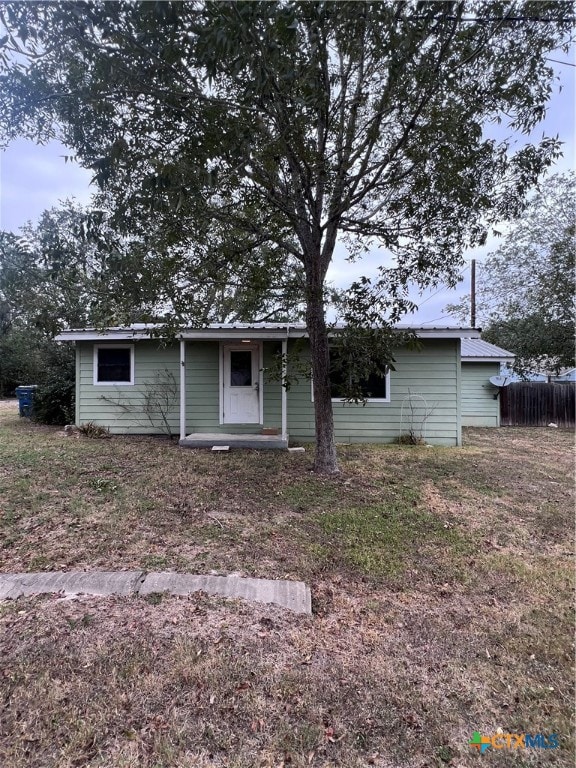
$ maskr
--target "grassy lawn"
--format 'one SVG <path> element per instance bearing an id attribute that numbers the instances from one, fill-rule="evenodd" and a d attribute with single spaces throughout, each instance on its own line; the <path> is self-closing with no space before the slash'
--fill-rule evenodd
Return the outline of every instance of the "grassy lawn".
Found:
<path id="1" fill-rule="evenodd" d="M 465 448 L 343 446 L 340 450 L 342 474 L 333 480 L 312 475 L 310 454 L 234 452 L 223 454 L 183 449 L 161 438 L 77 439 L 18 419 L 13 405 L 0 404 L 0 571 L 115 569 L 179 570 L 307 580 L 312 586 L 314 617 L 301 617 L 270 608 L 198 595 L 184 599 L 161 596 L 63 601 L 52 596 L 0 603 L 0 765 L 15 768 L 141 768 L 204 768 L 405 767 L 573 765 L 573 434 L 551 429 L 467 430 Z M 558 733 L 560 750 L 493 750 L 481 757 L 467 745 L 474 731 L 492 734 L 500 727 L 506 733 Z"/>

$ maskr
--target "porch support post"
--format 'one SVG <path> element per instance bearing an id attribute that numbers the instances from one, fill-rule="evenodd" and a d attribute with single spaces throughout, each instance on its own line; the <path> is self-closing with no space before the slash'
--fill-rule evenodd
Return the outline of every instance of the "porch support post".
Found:
<path id="1" fill-rule="evenodd" d="M 186 342 L 182 338 L 180 341 L 180 439 L 184 439 L 186 436 L 186 373 Z"/>
<path id="2" fill-rule="evenodd" d="M 282 439 L 287 440 L 287 390 L 285 385 L 285 381 L 287 372 L 287 362 L 286 358 L 287 352 L 287 338 L 282 341 L 282 367 L 281 390 L 281 425 Z"/>

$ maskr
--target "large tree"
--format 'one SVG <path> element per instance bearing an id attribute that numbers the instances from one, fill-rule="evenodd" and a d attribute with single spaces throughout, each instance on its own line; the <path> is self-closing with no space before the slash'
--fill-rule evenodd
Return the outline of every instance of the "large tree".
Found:
<path id="1" fill-rule="evenodd" d="M 489 224 L 516 215 L 529 188 L 559 153 L 558 141 L 550 139 L 514 150 L 510 138 L 495 139 L 489 124 L 506 120 L 509 132 L 528 132 L 543 115 L 554 74 L 545 56 L 565 43 L 573 23 L 570 2 L 286 2 L 93 2 L 5 3 L 0 10 L 8 33 L 3 42 L 5 69 L 0 81 L 0 130 L 7 141 L 16 134 L 61 138 L 94 173 L 114 201 L 117 226 L 140 227 L 153 216 L 173 239 L 185 234 L 199 243 L 216 221 L 300 263 L 312 362 L 317 447 L 315 469 L 327 472 L 337 471 L 329 377 L 329 337 L 325 309 L 325 279 L 338 240 L 344 240 L 353 258 L 369 247 L 382 247 L 394 256 L 393 266 L 353 285 L 343 316 L 352 325 L 393 323 L 406 308 L 406 284 L 411 280 L 423 287 L 455 279 L 465 248 L 484 242 Z M 205 262 L 208 269 L 218 254 L 207 253 Z"/>
<path id="2" fill-rule="evenodd" d="M 477 271 L 476 302 L 478 323 L 483 327 L 483 337 L 511 351 L 516 355 L 514 367 L 521 374 L 537 370 L 558 373 L 564 367 L 573 366 L 575 353 L 574 334 L 576 317 L 574 298 L 576 243 L 576 174 L 572 172 L 548 177 L 531 199 L 522 216 L 515 221 L 504 236 L 502 244 L 479 265 Z M 449 310 L 462 320 L 468 319 L 469 296 L 459 304 L 450 306 Z"/>

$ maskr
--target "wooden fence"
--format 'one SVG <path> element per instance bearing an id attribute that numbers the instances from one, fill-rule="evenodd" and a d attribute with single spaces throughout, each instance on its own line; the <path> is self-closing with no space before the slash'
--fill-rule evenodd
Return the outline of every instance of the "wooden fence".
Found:
<path id="1" fill-rule="evenodd" d="M 518 382 L 499 389 L 501 426 L 546 426 L 552 422 L 559 427 L 575 428 L 576 424 L 575 411 L 576 395 L 576 385 L 572 383 L 558 383 Z"/>

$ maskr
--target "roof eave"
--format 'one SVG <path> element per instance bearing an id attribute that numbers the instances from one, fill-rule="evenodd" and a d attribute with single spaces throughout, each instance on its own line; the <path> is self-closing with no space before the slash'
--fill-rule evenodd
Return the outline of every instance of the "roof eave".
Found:
<path id="1" fill-rule="evenodd" d="M 496 363 L 513 361 L 515 359 L 514 356 L 508 356 L 474 357 L 462 356 L 461 359 L 462 362 L 492 362 Z"/>
<path id="2" fill-rule="evenodd" d="M 174 339 L 179 340 L 219 340 L 241 338 L 257 340 L 279 340 L 287 338 L 301 338 L 309 336 L 305 328 L 287 324 L 281 328 L 211 328 L 187 329 L 175 334 Z M 58 341 L 66 342 L 97 341 L 130 341 L 163 338 L 158 334 L 153 333 L 148 329 L 126 329 L 110 329 L 102 331 L 91 329 L 63 331 L 54 338 Z M 414 327 L 405 326 L 395 329 L 399 332 L 414 332 L 417 338 L 426 339 L 447 339 L 480 338 L 480 332 L 469 328 L 433 328 L 429 329 Z M 329 334 L 336 334 L 339 329 L 333 329 Z"/>

